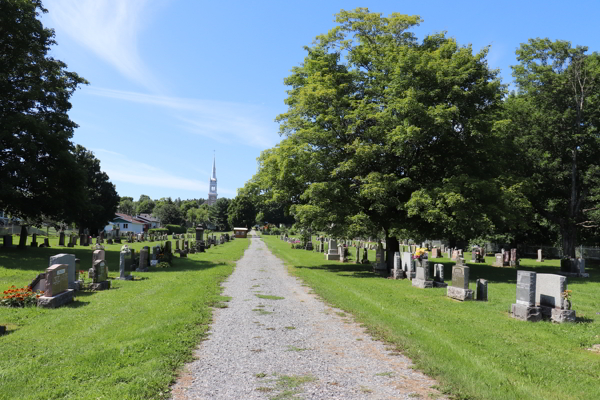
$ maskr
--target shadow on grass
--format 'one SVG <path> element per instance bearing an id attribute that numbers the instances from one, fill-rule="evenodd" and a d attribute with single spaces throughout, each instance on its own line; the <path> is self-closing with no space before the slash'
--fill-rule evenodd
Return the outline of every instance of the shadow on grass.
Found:
<path id="1" fill-rule="evenodd" d="M 83 307 L 89 305 L 89 303 L 76 300 L 75 300 L 63 306 L 66 308 L 78 308 Z"/>
<path id="2" fill-rule="evenodd" d="M 376 278 L 381 277 L 374 273 L 372 265 L 368 264 L 362 264 L 340 263 L 335 264 L 331 264 L 320 265 L 312 266 L 300 266 L 294 267 L 300 269 L 305 269 L 326 270 L 330 272 L 341 274 L 348 272 L 353 273 L 344 276 L 359 278 Z"/>

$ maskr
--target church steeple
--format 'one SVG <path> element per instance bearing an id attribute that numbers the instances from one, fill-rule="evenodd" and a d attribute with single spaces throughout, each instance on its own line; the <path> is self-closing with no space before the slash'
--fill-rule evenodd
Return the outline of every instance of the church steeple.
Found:
<path id="1" fill-rule="evenodd" d="M 217 189 L 216 166 L 216 155 L 214 155 L 213 160 L 212 175 L 209 181 L 209 187 L 208 200 L 207 202 L 209 206 L 210 206 L 216 203 L 217 199 Z"/>

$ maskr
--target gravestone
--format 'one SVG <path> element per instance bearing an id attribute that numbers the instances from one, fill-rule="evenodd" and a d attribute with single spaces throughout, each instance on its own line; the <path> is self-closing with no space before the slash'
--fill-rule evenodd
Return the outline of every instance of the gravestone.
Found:
<path id="1" fill-rule="evenodd" d="M 476 300 L 481 301 L 488 301 L 488 281 L 484 279 L 477 279 L 476 284 Z"/>
<path id="2" fill-rule="evenodd" d="M 447 289 L 447 296 L 460 301 L 471 300 L 473 299 L 473 290 L 469 290 L 469 276 L 470 268 L 465 266 L 454 265 L 452 269 L 452 284 Z"/>
<path id="3" fill-rule="evenodd" d="M 495 253 L 495 261 L 494 266 L 499 267 L 503 267 L 504 265 L 503 258 L 503 254 L 501 253 Z"/>
<path id="4" fill-rule="evenodd" d="M 431 258 L 441 258 L 441 252 L 439 248 L 435 247 L 434 247 L 431 252 Z"/>
<path id="5" fill-rule="evenodd" d="M 68 266 L 63 264 L 55 264 L 46 269 L 45 276 L 45 284 L 44 295 L 37 298 L 37 306 L 43 308 L 56 308 L 73 301 L 74 290 L 68 288 Z"/>
<path id="6" fill-rule="evenodd" d="M 345 248 L 341 245 L 339 245 L 338 248 L 338 254 L 340 255 L 339 259 L 342 263 L 346 261 L 346 259 L 345 254 L 346 256 Z"/>
<path id="7" fill-rule="evenodd" d="M 516 248 L 512 248 L 510 251 L 510 257 L 509 266 L 514 267 L 518 267 L 519 265 L 519 264 L 517 253 L 517 249 Z"/>
<path id="8" fill-rule="evenodd" d="M 38 246 L 37 239 L 37 235 L 38 234 L 34 233 L 33 232 L 32 237 L 31 247 L 36 247 Z"/>
<path id="9" fill-rule="evenodd" d="M 180 250 L 179 247 L 179 240 L 175 240 L 175 250 L 176 252 Z"/>
<path id="10" fill-rule="evenodd" d="M 578 258 L 577 261 L 577 267 L 578 273 L 580 277 L 589 277 L 589 273 L 585 273 L 585 259 L 581 258 Z"/>
<path id="11" fill-rule="evenodd" d="M 444 265 L 442 264 L 434 264 L 433 278 L 434 286 L 437 287 L 445 287 L 449 286 L 444 282 Z"/>
<path id="12" fill-rule="evenodd" d="M 67 266 L 68 287 L 69 289 L 80 290 L 81 286 L 84 283 L 76 280 L 76 259 L 74 254 L 58 254 L 49 258 L 49 266 L 55 265 L 59 264 Z"/>
<path id="13" fill-rule="evenodd" d="M 120 274 L 117 279 L 122 280 L 131 280 L 134 278 L 130 275 L 131 267 L 131 262 L 130 255 L 131 257 L 131 252 L 127 246 L 122 246 L 120 253 L 120 257 L 119 270 Z M 129 269 L 128 266 L 128 257 L 129 259 Z"/>
<path id="14" fill-rule="evenodd" d="M 458 250 L 454 250 L 452 253 L 452 255 L 451 260 L 455 261 L 459 258 L 459 254 Z"/>
<path id="15" fill-rule="evenodd" d="M 535 306 L 536 286 L 536 273 L 529 271 L 519 271 L 517 273 L 516 303 L 511 306 L 512 317 L 518 319 L 525 321 L 536 322 L 541 320 L 542 316 L 540 308 Z"/>
<path id="16" fill-rule="evenodd" d="M 399 252 L 395 252 L 394 254 L 393 273 L 393 279 L 403 279 L 404 277 L 404 272 L 402 269 L 401 257 Z M 357 251 L 359 251 L 358 248 Z"/>
<path id="17" fill-rule="evenodd" d="M 340 256 L 338 252 L 336 240 L 330 239 L 329 242 L 328 251 L 324 258 L 327 260 L 339 260 Z"/>
<path id="18" fill-rule="evenodd" d="M 376 250 L 376 261 L 374 266 L 374 270 L 376 273 L 383 274 L 387 273 L 387 265 L 385 261 L 385 252 L 381 244 L 379 244 Z"/>
<path id="19" fill-rule="evenodd" d="M 65 234 L 62 230 L 59 234 L 59 246 L 65 246 Z"/>
<path id="20" fill-rule="evenodd" d="M 415 270 L 415 276 L 412 280 L 412 286 L 424 289 L 429 288 L 433 288 L 433 281 L 429 279 L 430 277 L 429 264 L 428 260 L 422 259 L 423 260 L 416 259 L 414 260 Z"/>
<path id="21" fill-rule="evenodd" d="M 308 241 L 306 245 L 305 249 L 308 250 L 312 251 L 313 249 L 313 245 L 312 241 Z"/>
<path id="22" fill-rule="evenodd" d="M 145 246 L 140 252 L 139 263 L 137 270 L 139 272 L 147 272 L 148 270 L 148 262 L 149 264 L 148 255 L 148 250 Z"/>
<path id="23" fill-rule="evenodd" d="M 537 259 L 536 261 L 539 262 L 543 262 L 544 260 L 542 254 L 542 249 L 538 249 L 537 254 L 538 254 Z"/>
<path id="24" fill-rule="evenodd" d="M 368 250 L 365 246 L 365 248 L 363 248 L 363 256 L 361 262 L 364 266 L 364 264 L 369 264 L 368 255 Z"/>
<path id="25" fill-rule="evenodd" d="M 12 240 L 12 235 L 4 235 L 3 238 L 3 247 L 7 248 L 9 247 L 13 247 Z"/>
<path id="26" fill-rule="evenodd" d="M 413 254 L 410 252 L 403 252 L 402 255 L 402 268 L 406 275 L 408 279 L 412 279 L 415 278 L 416 274 L 415 267 L 415 262 L 413 258 Z"/>
<path id="27" fill-rule="evenodd" d="M 576 318 L 576 312 L 570 309 L 570 303 L 562 296 L 567 289 L 567 279 L 565 276 L 553 274 L 537 274 L 536 281 L 536 306 L 540 307 L 543 318 L 548 318 L 554 322 L 560 323 L 567 322 L 575 322 Z"/>

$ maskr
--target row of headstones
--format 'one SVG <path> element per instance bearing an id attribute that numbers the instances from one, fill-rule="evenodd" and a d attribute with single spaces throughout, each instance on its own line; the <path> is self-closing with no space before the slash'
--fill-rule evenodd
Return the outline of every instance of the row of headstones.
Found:
<path id="1" fill-rule="evenodd" d="M 537 272 L 518 270 L 517 275 L 516 302 L 511 307 L 511 313 L 512 317 L 520 320 L 527 321 L 536 322 L 542 319 L 549 319 L 554 322 L 560 323 L 567 322 L 574 322 L 576 319 L 576 312 L 571 309 L 570 301 L 565 295 L 567 292 L 567 277 L 561 275 L 536 273 Z"/>

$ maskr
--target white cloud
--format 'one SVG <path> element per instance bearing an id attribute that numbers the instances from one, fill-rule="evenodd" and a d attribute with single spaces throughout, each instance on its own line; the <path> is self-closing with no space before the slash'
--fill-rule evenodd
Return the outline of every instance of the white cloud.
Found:
<path id="1" fill-rule="evenodd" d="M 138 49 L 138 38 L 142 30 L 144 21 L 148 15 L 146 11 L 149 0 L 49 0 L 46 5 L 49 11 L 49 15 L 58 27 L 109 64 L 113 65 L 119 72 L 128 78 L 139 83 L 145 87 L 156 90 L 159 84 L 141 60 Z"/>
<path id="2" fill-rule="evenodd" d="M 106 172 L 110 179 L 112 181 L 157 187 L 203 192 L 208 192 L 208 177 L 204 183 L 202 181 L 180 177 L 153 166 L 140 162 L 129 159 L 124 155 L 116 152 L 103 149 L 93 149 L 95 156 L 100 159 L 103 172 Z M 219 194 L 236 195 L 236 192 L 225 188 L 218 188 Z"/>
<path id="3" fill-rule="evenodd" d="M 272 147 L 277 143 L 278 137 L 275 131 L 275 127 L 271 120 L 267 123 L 260 115 L 268 115 L 268 110 L 259 106 L 248 104 L 207 100 L 171 97 L 167 96 L 146 94 L 93 87 L 85 87 L 80 91 L 93 95 L 160 107 L 172 111 L 175 119 L 181 122 L 176 127 L 192 133 L 208 137 L 221 143 L 240 143 L 262 149 Z"/>

